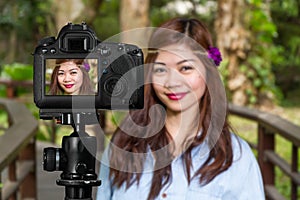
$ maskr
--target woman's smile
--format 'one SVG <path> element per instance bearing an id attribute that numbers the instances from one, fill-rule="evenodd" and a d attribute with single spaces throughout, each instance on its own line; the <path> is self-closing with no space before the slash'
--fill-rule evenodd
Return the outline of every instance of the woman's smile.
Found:
<path id="1" fill-rule="evenodd" d="M 69 89 L 73 87 L 75 85 L 73 84 L 65 84 L 65 86 L 64 84 L 65 88 Z"/>
<path id="2" fill-rule="evenodd" d="M 166 93 L 166 96 L 171 100 L 177 101 L 183 99 L 185 97 L 188 92 L 181 92 L 177 93 Z"/>

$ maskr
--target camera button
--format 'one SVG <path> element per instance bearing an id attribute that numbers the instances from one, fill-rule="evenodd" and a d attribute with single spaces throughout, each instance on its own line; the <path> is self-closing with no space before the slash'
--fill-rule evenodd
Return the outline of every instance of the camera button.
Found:
<path id="1" fill-rule="evenodd" d="M 85 173 L 87 169 L 87 165 L 84 163 L 81 162 L 77 163 L 77 164 L 75 168 L 76 168 L 76 172 L 81 173 Z"/>
<path id="2" fill-rule="evenodd" d="M 48 51 L 48 49 L 44 48 L 42 50 L 43 55 L 44 53 L 45 55 Z"/>
<path id="3" fill-rule="evenodd" d="M 53 54 L 57 53 L 56 52 L 56 49 L 52 48 L 51 50 L 50 48 L 50 52 Z"/>
<path id="4" fill-rule="evenodd" d="M 108 72 L 109 72 L 107 68 L 103 69 L 102 73 L 104 74 L 108 74 Z"/>
<path id="5" fill-rule="evenodd" d="M 121 45 L 119 45 L 118 48 L 119 51 L 123 51 L 124 47 Z"/>
<path id="6" fill-rule="evenodd" d="M 109 56 L 110 54 L 111 53 L 109 48 L 105 47 L 101 49 L 101 55 L 105 56 Z"/>
<path id="7" fill-rule="evenodd" d="M 104 59 L 102 62 L 102 64 L 106 66 L 107 64 L 108 66 L 108 60 Z"/>

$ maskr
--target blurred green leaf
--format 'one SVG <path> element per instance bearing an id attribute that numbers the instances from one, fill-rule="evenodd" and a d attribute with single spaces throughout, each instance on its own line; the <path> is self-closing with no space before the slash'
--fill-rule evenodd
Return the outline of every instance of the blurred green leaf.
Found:
<path id="1" fill-rule="evenodd" d="M 261 86 L 262 84 L 262 83 L 261 79 L 257 78 L 253 81 L 253 83 L 256 88 Z"/>
<path id="2" fill-rule="evenodd" d="M 32 80 L 33 78 L 33 67 L 30 65 L 23 64 L 19 63 L 15 63 L 11 64 L 8 64 L 4 65 L 2 73 L 4 77 L 9 78 L 12 80 L 20 80 L 18 81 L 25 80 Z"/>

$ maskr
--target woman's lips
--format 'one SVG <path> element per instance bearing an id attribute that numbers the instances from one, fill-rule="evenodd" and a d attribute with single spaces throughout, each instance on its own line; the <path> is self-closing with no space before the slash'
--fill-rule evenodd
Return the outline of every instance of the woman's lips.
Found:
<path id="1" fill-rule="evenodd" d="M 72 88 L 74 84 L 66 84 L 68 85 L 64 85 L 67 89 Z"/>
<path id="2" fill-rule="evenodd" d="M 188 93 L 185 92 L 183 93 L 167 93 L 166 96 L 171 100 L 180 100 Z"/>

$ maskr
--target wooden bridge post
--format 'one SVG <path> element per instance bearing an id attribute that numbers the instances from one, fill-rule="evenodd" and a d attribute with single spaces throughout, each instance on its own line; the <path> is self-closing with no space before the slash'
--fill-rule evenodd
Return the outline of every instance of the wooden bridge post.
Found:
<path id="1" fill-rule="evenodd" d="M 10 182 L 16 182 L 17 180 L 17 174 L 16 159 L 15 159 L 9 164 L 8 169 L 8 178 Z M 16 200 L 17 198 L 17 193 L 15 192 L 10 196 L 9 200 Z"/>
<path id="2" fill-rule="evenodd" d="M 274 136 L 275 135 L 267 131 L 267 129 L 260 124 L 258 126 L 258 161 L 261 168 L 261 171 L 263 176 L 263 180 L 265 185 L 274 185 L 275 183 L 275 170 L 274 165 L 265 158 L 265 153 L 267 150 L 274 151 L 275 141 Z"/>
<path id="3" fill-rule="evenodd" d="M 292 173 L 293 173 L 297 174 L 298 172 L 298 165 L 299 161 L 298 156 L 298 148 L 297 146 L 293 144 L 292 147 L 292 158 L 291 169 Z M 296 182 L 292 179 L 291 180 L 291 200 L 297 200 L 298 198 L 298 186 Z"/>
<path id="4" fill-rule="evenodd" d="M 35 156 L 36 148 L 36 139 L 34 138 L 32 138 L 32 140 L 27 146 L 21 153 L 19 157 L 19 161 L 22 162 L 31 162 L 33 167 L 30 171 L 29 173 L 21 184 L 20 187 L 20 191 L 22 198 L 22 199 L 29 198 L 33 199 L 37 199 L 37 192 L 36 173 L 36 154 Z"/>

